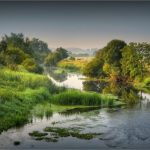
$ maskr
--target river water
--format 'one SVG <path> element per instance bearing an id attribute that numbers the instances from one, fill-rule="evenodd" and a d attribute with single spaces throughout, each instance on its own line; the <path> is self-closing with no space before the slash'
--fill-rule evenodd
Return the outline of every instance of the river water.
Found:
<path id="1" fill-rule="evenodd" d="M 85 111 L 81 109 L 73 109 L 65 112 L 59 113 L 53 113 L 49 116 L 44 115 L 41 117 L 37 117 L 33 112 L 33 117 L 31 122 L 19 128 L 12 128 L 5 132 L 0 135 L 0 148 L 9 148 L 7 149 L 16 148 L 20 149 L 23 148 L 47 148 L 68 149 L 66 148 L 75 149 L 84 149 L 91 148 L 95 149 L 104 148 L 126 148 L 139 149 L 150 148 L 150 95 L 145 93 L 141 93 L 137 90 L 130 86 L 101 83 L 98 81 L 84 81 L 84 76 L 77 74 L 70 74 L 65 77 L 65 80 L 61 81 L 53 79 L 49 76 L 56 85 L 61 86 L 65 86 L 82 90 L 102 92 L 105 93 L 110 93 L 118 95 L 121 99 L 125 99 L 128 103 L 127 107 L 121 108 L 109 109 L 105 108 L 101 109 L 86 109 Z M 79 139 L 74 137 L 61 137 L 56 143 L 52 142 L 42 141 L 37 141 L 32 137 L 28 133 L 36 130 L 41 131 L 48 126 L 52 126 L 68 128 L 71 127 L 78 128 L 84 133 L 99 133 L 99 135 L 94 138 L 90 140 Z M 20 141 L 20 145 L 16 146 L 14 145 L 14 141 Z M 133 105 L 133 102 L 137 99 L 138 103 Z"/>

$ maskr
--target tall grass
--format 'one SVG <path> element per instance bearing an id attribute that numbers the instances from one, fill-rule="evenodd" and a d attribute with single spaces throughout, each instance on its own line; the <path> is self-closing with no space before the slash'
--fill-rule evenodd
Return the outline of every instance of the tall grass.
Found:
<path id="1" fill-rule="evenodd" d="M 5 130 L 11 127 L 23 124 L 28 121 L 28 117 L 29 113 L 33 106 L 39 103 L 50 99 L 52 93 L 58 92 L 57 87 L 53 85 L 51 81 L 46 77 L 41 75 L 34 74 L 26 72 L 17 72 L 9 70 L 5 68 L 6 69 L 0 69 L 0 133 L 4 130 Z"/>
<path id="2" fill-rule="evenodd" d="M 53 96 L 51 100 L 52 103 L 62 105 L 77 105 L 94 106 L 112 106 L 116 103 L 113 103 L 116 101 L 117 97 L 110 95 L 106 95 L 100 94 L 93 92 L 82 92 L 78 90 L 68 90 L 66 91 L 65 91 L 61 93 L 54 95 Z"/>
<path id="3" fill-rule="evenodd" d="M 115 102 L 117 98 L 111 95 L 104 95 L 92 92 L 83 92 L 76 90 L 67 90 L 63 88 L 59 87 L 59 88 L 54 85 L 46 76 L 25 72 L 17 72 L 9 70 L 5 68 L 6 69 L 0 69 L 0 133 L 4 130 L 6 130 L 11 127 L 21 125 L 30 120 L 27 118 L 29 118 L 30 110 L 37 104 L 46 101 L 50 102 L 54 104 L 65 105 L 70 105 L 74 106 L 78 105 L 93 106 L 111 106 L 115 105 Z"/>

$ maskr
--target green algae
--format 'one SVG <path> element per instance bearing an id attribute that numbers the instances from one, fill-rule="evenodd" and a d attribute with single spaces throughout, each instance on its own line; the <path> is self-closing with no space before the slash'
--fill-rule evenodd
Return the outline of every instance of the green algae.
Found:
<path id="1" fill-rule="evenodd" d="M 78 129 L 70 128 L 66 129 L 68 128 L 51 127 L 47 127 L 43 130 L 46 132 L 55 133 L 59 136 L 57 137 L 69 137 L 69 136 L 81 139 L 89 140 L 95 138 L 97 134 L 98 135 L 100 134 L 95 133 L 81 133 L 78 131 L 76 130 Z"/>
<path id="2" fill-rule="evenodd" d="M 41 137 L 49 135 L 47 134 L 49 133 L 44 133 L 37 131 L 33 131 L 33 132 L 28 134 L 31 136 L 36 137 Z"/>

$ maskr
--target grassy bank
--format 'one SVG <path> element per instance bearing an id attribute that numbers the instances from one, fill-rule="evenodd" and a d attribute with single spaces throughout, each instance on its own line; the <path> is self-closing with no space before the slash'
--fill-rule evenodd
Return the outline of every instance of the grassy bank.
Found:
<path id="1" fill-rule="evenodd" d="M 0 132 L 14 126 L 18 126 L 23 124 L 28 121 L 28 115 L 32 107 L 38 103 L 42 102 L 51 98 L 51 93 L 57 92 L 56 88 L 57 89 L 48 78 L 44 76 L 26 72 L 17 72 L 9 70 L 5 68 L 6 69 L 0 69 Z"/>
<path id="2" fill-rule="evenodd" d="M 38 104 L 45 102 L 47 102 L 51 105 L 50 103 L 63 106 L 55 108 L 52 111 L 60 111 L 66 109 L 65 105 L 74 107 L 83 106 L 110 106 L 108 107 L 119 105 L 121 104 L 118 102 L 116 97 L 111 95 L 105 95 L 96 93 L 88 92 L 83 92 L 76 90 L 66 90 L 63 88 L 57 87 L 45 76 L 26 72 L 12 71 L 5 68 L 1 68 L 0 71 L 0 133 L 3 131 L 8 129 L 14 126 L 19 126 L 29 121 L 29 116 L 31 113 L 32 108 Z M 47 115 L 51 115 L 51 111 L 49 111 L 47 111 Z M 39 112 L 37 114 L 40 116 Z M 49 108 L 46 109 L 49 110 Z"/>
<path id="3" fill-rule="evenodd" d="M 78 90 L 69 90 L 62 92 L 58 94 L 56 94 L 52 97 L 51 101 L 53 104 L 64 105 L 76 105 L 93 106 L 110 106 L 108 107 L 113 106 L 117 103 L 115 103 L 117 99 L 117 97 L 115 96 L 103 94 L 99 94 L 94 92 L 82 92 Z"/>

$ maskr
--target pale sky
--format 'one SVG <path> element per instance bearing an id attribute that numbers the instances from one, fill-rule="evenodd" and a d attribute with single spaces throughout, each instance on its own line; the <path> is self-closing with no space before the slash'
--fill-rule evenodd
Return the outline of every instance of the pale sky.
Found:
<path id="1" fill-rule="evenodd" d="M 106 43 L 113 39 L 120 39 L 129 42 L 133 41 L 138 42 L 143 42 L 141 41 L 150 42 L 150 2 L 0 2 L 0 36 L 6 34 L 10 34 L 11 32 L 18 33 L 22 33 L 26 36 L 38 38 L 48 43 L 49 47 L 53 47 L 55 48 L 61 46 L 65 48 L 71 47 L 78 48 L 100 48 L 106 45 Z"/>

